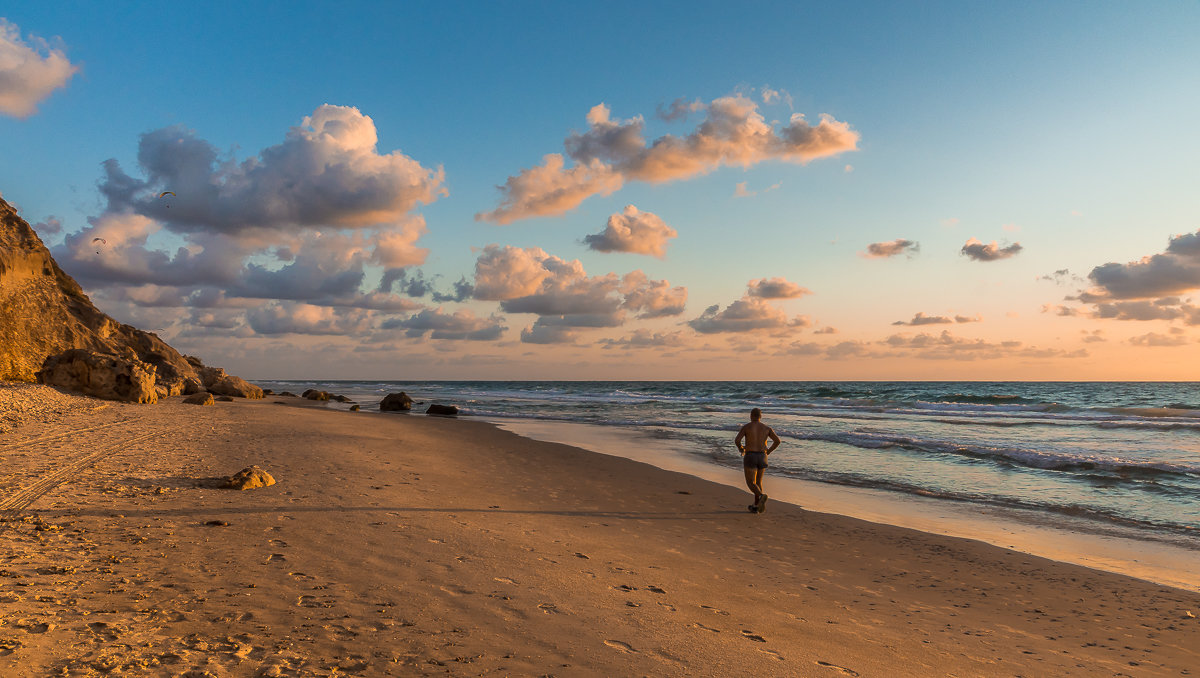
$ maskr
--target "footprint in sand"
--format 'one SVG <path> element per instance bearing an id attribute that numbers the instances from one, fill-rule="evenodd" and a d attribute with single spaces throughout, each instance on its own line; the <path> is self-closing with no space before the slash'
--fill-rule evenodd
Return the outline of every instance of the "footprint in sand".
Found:
<path id="1" fill-rule="evenodd" d="M 493 581 L 509 584 L 516 585 L 517 583 L 516 581 L 510 578 L 506 577 L 496 577 Z"/>
<path id="2" fill-rule="evenodd" d="M 759 635 L 755 634 L 751 631 L 747 630 L 742 630 L 743 636 L 751 640 L 764 643 L 767 642 L 766 639 Z"/>
<path id="3" fill-rule="evenodd" d="M 730 614 L 727 612 L 711 606 L 705 605 L 700 605 L 701 608 L 717 614 L 728 616 Z"/>
<path id="4" fill-rule="evenodd" d="M 266 561 L 267 563 L 278 562 L 282 562 L 287 560 L 283 554 L 276 553 L 269 556 Z"/>
<path id="5" fill-rule="evenodd" d="M 543 603 L 538 605 L 538 608 L 542 610 L 546 614 L 556 614 L 560 613 L 555 604 L 549 603 Z"/>
<path id="6" fill-rule="evenodd" d="M 777 652 L 773 650 L 765 649 L 759 649 L 758 651 L 771 657 L 779 661 L 784 661 L 784 658 Z"/>
<path id="7" fill-rule="evenodd" d="M 647 586 L 646 589 L 652 592 L 662 594 L 666 594 L 665 590 L 659 587 L 655 586 Z"/>
<path id="8" fill-rule="evenodd" d="M 574 555 L 579 558 L 584 559 L 590 559 L 590 557 L 582 553 L 578 552 L 577 551 Z"/>
<path id="9" fill-rule="evenodd" d="M 836 670 L 844 675 L 855 677 L 859 676 L 860 674 L 854 670 L 821 660 L 814 662 L 820 666 Z"/>
<path id="10" fill-rule="evenodd" d="M 604 643 L 608 646 L 624 653 L 636 653 L 637 651 L 630 645 L 624 642 L 616 640 L 605 640 Z"/>
<path id="11" fill-rule="evenodd" d="M 699 623 L 693 623 L 693 627 L 715 633 L 720 633 L 720 630 L 715 628 L 709 627 Z"/>
<path id="12" fill-rule="evenodd" d="M 274 546 L 278 548 L 284 548 L 288 547 L 287 542 L 279 539 L 271 539 L 269 543 Z"/>

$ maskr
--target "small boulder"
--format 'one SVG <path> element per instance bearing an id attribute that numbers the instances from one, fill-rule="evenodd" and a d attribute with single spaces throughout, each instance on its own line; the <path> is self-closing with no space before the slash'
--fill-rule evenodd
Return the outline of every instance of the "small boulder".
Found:
<path id="1" fill-rule="evenodd" d="M 360 406 L 356 404 L 354 404 L 349 408 L 350 410 L 356 412 L 360 410 Z"/>
<path id="2" fill-rule="evenodd" d="M 213 395 L 205 391 L 205 392 L 198 393 L 185 397 L 183 401 L 185 404 L 189 404 L 205 406 L 209 406 L 214 405 L 214 400 Z"/>
<path id="3" fill-rule="evenodd" d="M 274 391 L 272 389 L 264 388 L 262 389 L 264 396 L 270 395 L 274 395 Z"/>
<path id="4" fill-rule="evenodd" d="M 293 393 L 289 391 L 284 391 L 278 394 L 278 395 L 282 397 L 298 397 Z"/>
<path id="5" fill-rule="evenodd" d="M 250 383 L 239 377 L 227 374 L 222 368 L 205 366 L 198 370 L 204 388 L 213 394 L 226 395 L 251 399 L 261 399 L 263 395 L 262 389 Z"/>
<path id="6" fill-rule="evenodd" d="M 452 405 L 431 404 L 426 411 L 426 414 L 443 415 L 457 415 L 459 411 L 457 407 Z"/>
<path id="7" fill-rule="evenodd" d="M 265 487 L 275 484 L 275 479 L 266 471 L 256 465 L 252 465 L 243 469 L 236 474 L 225 479 L 223 487 L 231 489 L 244 490 Z"/>
<path id="8" fill-rule="evenodd" d="M 307 389 L 302 395 L 305 399 L 317 401 L 328 401 L 330 398 L 330 394 L 326 392 L 314 389 Z"/>
<path id="9" fill-rule="evenodd" d="M 215 400 L 219 402 L 234 402 L 234 397 L 223 395 L 216 398 Z"/>
<path id="10" fill-rule="evenodd" d="M 353 403 L 354 401 L 350 398 L 344 395 L 332 395 L 329 399 L 342 403 Z"/>
<path id="11" fill-rule="evenodd" d="M 97 353 L 83 349 L 71 349 L 59 354 L 48 356 L 35 376 L 39 383 L 104 399 L 140 403 L 157 403 L 158 395 L 155 387 L 156 368 L 133 357 L 120 357 L 110 354 Z"/>
<path id="12" fill-rule="evenodd" d="M 404 392 L 389 394 L 383 398 L 379 405 L 380 411 L 407 411 L 411 410 L 413 402 L 411 398 Z"/>

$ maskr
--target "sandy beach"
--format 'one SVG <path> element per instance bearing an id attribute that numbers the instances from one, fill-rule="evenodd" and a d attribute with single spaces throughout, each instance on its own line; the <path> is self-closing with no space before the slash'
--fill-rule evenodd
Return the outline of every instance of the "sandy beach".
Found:
<path id="1" fill-rule="evenodd" d="M 747 492 L 634 461 L 526 439 L 479 421 L 327 410 L 284 397 L 196 407 L 172 398 L 152 407 L 118 404 L 25 421 L 0 439 L 0 510 L 11 519 L 0 526 L 0 675 L 331 676 L 335 675 L 690 676 L 1183 676 L 1200 674 L 1200 595 L 974 542 L 809 511 L 776 501 L 760 516 L 746 512 Z M 241 492 L 216 488 L 213 479 L 257 463 L 278 480 L 272 487 Z"/>

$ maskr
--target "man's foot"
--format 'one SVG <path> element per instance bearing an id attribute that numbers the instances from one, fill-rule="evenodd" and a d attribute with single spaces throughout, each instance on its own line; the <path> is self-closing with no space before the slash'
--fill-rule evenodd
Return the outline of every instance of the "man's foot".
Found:
<path id="1" fill-rule="evenodd" d="M 766 494 L 761 494 L 758 498 L 756 502 L 756 509 L 757 513 L 761 513 L 765 512 L 765 507 L 768 497 Z"/>

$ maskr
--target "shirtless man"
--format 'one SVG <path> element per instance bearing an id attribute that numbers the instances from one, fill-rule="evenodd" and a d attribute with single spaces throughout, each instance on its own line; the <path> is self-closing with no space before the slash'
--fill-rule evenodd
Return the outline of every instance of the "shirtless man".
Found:
<path id="1" fill-rule="evenodd" d="M 742 426 L 735 439 L 735 443 L 743 457 L 744 472 L 747 485 L 754 495 L 756 502 L 748 507 L 751 512 L 761 513 L 765 511 L 765 506 L 768 496 L 762 492 L 762 481 L 764 469 L 768 467 L 767 456 L 779 446 L 781 440 L 772 429 L 761 422 L 761 409 L 753 408 L 750 413 L 751 421 Z M 768 439 L 772 440 L 770 446 L 765 446 Z"/>

